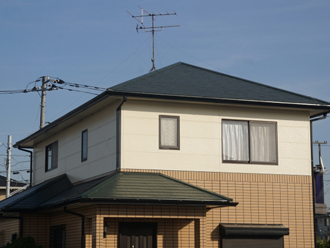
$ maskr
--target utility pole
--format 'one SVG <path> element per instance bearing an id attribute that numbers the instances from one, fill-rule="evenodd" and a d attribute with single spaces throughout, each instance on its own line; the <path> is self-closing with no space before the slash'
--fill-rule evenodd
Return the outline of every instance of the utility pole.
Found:
<path id="1" fill-rule="evenodd" d="M 324 169 L 323 162 L 321 156 L 321 145 L 326 145 L 327 143 L 327 141 L 322 142 L 316 141 L 314 142 L 313 143 L 313 144 L 317 144 L 318 145 L 319 157 L 319 165 L 317 165 L 315 169 L 316 169 L 316 172 L 319 172 L 324 173 Z"/>
<path id="2" fill-rule="evenodd" d="M 6 197 L 7 199 L 10 195 L 10 184 L 11 162 L 11 145 L 12 139 L 11 135 L 8 135 L 7 153 L 7 159 L 6 163 L 7 167 L 7 173 L 6 190 Z"/>
<path id="3" fill-rule="evenodd" d="M 45 121 L 45 109 L 46 89 L 46 83 L 48 82 L 49 78 L 45 76 L 43 76 L 42 79 L 42 90 L 40 110 L 40 129 L 44 127 Z"/>

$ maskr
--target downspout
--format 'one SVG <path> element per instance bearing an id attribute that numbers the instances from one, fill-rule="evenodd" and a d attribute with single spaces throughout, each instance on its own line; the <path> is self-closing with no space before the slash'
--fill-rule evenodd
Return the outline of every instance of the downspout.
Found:
<path id="1" fill-rule="evenodd" d="M 327 117 L 327 113 L 326 113 L 321 117 L 320 117 L 313 119 L 310 120 L 310 136 L 311 154 L 311 166 L 312 184 L 312 190 L 313 208 L 313 222 L 314 240 L 314 247 L 317 247 L 316 228 L 315 219 L 315 206 L 316 202 L 315 199 L 315 180 L 313 166 L 314 168 L 313 153 L 313 128 L 312 126 L 313 122 L 320 120 L 326 119 Z"/>
<path id="2" fill-rule="evenodd" d="M 33 152 L 25 149 L 21 148 L 21 146 L 18 146 L 18 149 L 22 151 L 24 151 L 30 153 L 30 187 L 32 187 L 32 156 Z"/>
<path id="3" fill-rule="evenodd" d="M 120 170 L 121 152 L 121 108 L 123 104 L 127 101 L 127 97 L 125 96 L 123 96 L 123 100 L 117 108 L 116 111 L 116 171 L 118 171 Z"/>
<path id="4" fill-rule="evenodd" d="M 64 212 L 81 217 L 82 221 L 81 228 L 81 248 L 85 248 L 85 216 L 81 214 L 67 210 L 67 206 L 64 206 Z"/>
<path id="5" fill-rule="evenodd" d="M 3 216 L 3 213 L 1 213 L 0 216 L 0 218 L 7 219 L 18 219 L 19 221 L 19 237 L 23 237 L 23 218 L 21 217 L 7 216 Z"/>

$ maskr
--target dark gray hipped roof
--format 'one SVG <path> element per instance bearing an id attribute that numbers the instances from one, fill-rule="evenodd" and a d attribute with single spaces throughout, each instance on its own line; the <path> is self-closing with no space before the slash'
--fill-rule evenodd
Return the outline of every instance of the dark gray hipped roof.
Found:
<path id="1" fill-rule="evenodd" d="M 291 92 L 254 82 L 217 72 L 202 68 L 180 62 L 172 65 L 142 76 L 114 86 L 108 89 L 116 93 L 133 93 L 147 95 L 169 96 L 184 97 L 203 99 L 219 99 L 231 101 L 242 101 L 282 103 L 320 106 L 326 106 L 330 109 L 330 103 L 325 101 Z"/>
<path id="2" fill-rule="evenodd" d="M 111 175 L 77 185 L 73 185 L 65 174 L 56 178 L 48 180 L 25 191 L 19 194 L 15 195 L 0 202 L 0 210 L 4 212 L 9 211 L 34 211 L 40 209 L 53 208 L 75 203 L 97 203 L 99 202 L 111 204 L 137 204 L 160 205 L 211 206 L 236 206 L 237 204 L 232 199 L 190 184 L 181 181 L 161 174 L 151 173 L 123 172 L 118 172 Z"/>

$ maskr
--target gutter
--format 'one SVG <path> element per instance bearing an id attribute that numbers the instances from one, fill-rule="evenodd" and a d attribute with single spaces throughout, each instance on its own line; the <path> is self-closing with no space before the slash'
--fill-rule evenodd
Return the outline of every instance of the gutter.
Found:
<path id="1" fill-rule="evenodd" d="M 313 222 L 314 240 L 314 246 L 317 247 L 316 229 L 315 218 L 315 203 L 316 205 L 315 196 L 315 180 L 313 166 L 314 166 L 313 151 L 313 128 L 312 126 L 313 122 L 321 120 L 326 119 L 329 112 L 327 112 L 323 114 L 323 116 L 312 119 L 310 119 L 310 136 L 311 154 L 311 166 L 312 184 L 312 190 L 313 208 Z"/>
<path id="2" fill-rule="evenodd" d="M 32 156 L 33 152 L 25 149 L 21 148 L 20 144 L 18 147 L 19 150 L 24 151 L 30 153 L 30 187 L 32 187 Z"/>
<path id="3" fill-rule="evenodd" d="M 64 212 L 74 215 L 75 215 L 81 218 L 82 219 L 81 230 L 81 248 L 85 248 L 85 216 L 81 214 L 67 210 L 67 206 L 64 206 Z"/>
<path id="4" fill-rule="evenodd" d="M 123 100 L 117 108 L 116 111 L 116 171 L 118 171 L 120 170 L 121 154 L 121 108 L 123 104 L 127 101 L 127 97 L 125 96 L 123 96 Z"/>
<path id="5" fill-rule="evenodd" d="M 23 237 L 23 218 L 21 217 L 7 216 L 3 216 L 3 213 L 1 213 L 0 216 L 0 218 L 7 219 L 18 219 L 19 221 L 19 237 Z"/>
<path id="6" fill-rule="evenodd" d="M 330 105 L 326 105 L 307 103 L 282 102 L 276 101 L 257 100 L 241 99 L 218 98 L 212 97 L 189 96 L 179 95 L 173 95 L 152 93 L 136 92 L 129 92 L 113 91 L 109 94 L 116 96 L 129 96 L 133 97 L 155 99 L 170 100 L 187 101 L 204 102 L 211 103 L 234 104 L 239 104 L 255 106 L 280 107 L 294 108 L 301 109 L 314 109 L 329 110 Z"/>

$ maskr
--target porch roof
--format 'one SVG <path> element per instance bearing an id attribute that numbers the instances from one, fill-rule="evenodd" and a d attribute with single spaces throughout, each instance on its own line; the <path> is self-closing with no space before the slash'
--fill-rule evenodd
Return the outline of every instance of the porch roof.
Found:
<path id="1" fill-rule="evenodd" d="M 233 202 L 233 199 L 224 196 L 162 174 L 158 173 L 122 172 L 116 172 L 110 175 L 90 181 L 76 185 L 72 184 L 66 174 L 47 181 L 28 189 L 23 192 L 0 202 L 0 210 L 4 212 L 9 211 L 34 211 L 40 209 L 47 209 L 59 207 L 75 203 L 95 203 L 118 204 L 138 204 L 161 205 L 211 206 L 235 206 L 239 203 Z"/>

